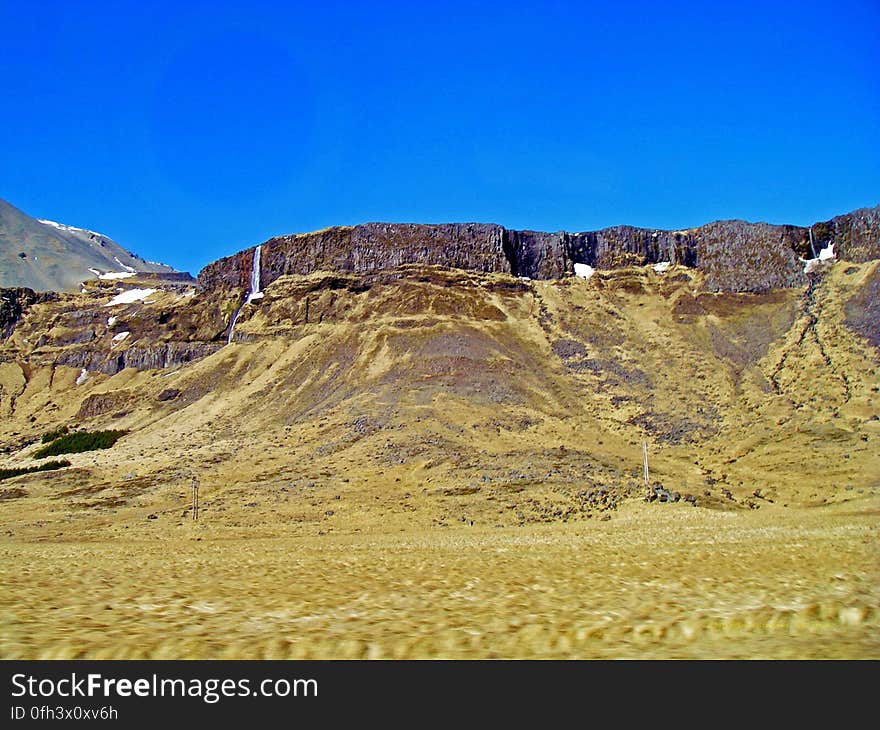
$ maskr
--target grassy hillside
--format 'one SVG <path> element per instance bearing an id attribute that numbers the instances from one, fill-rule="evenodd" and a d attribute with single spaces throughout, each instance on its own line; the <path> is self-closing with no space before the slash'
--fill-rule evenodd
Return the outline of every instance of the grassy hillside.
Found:
<path id="1" fill-rule="evenodd" d="M 8 657 L 57 656 L 879 656 L 876 519 L 880 481 L 880 358 L 852 308 L 875 284 L 879 264 L 837 262 L 808 289 L 737 295 L 705 293 L 699 272 L 676 267 L 661 275 L 648 266 L 545 282 L 427 267 L 411 267 L 371 277 L 325 274 L 277 279 L 259 300 L 242 308 L 234 343 L 202 359 L 172 368 L 104 374 L 51 364 L 70 348 L 153 347 L 173 328 L 207 332 L 220 302 L 165 293 L 118 311 L 119 323 L 107 328 L 105 300 L 86 297 L 32 307 L 0 353 L 0 441 L 9 449 L 0 467 L 30 464 L 41 434 L 55 427 L 129 431 L 111 450 L 74 454 L 62 473 L 22 475 L 6 482 L 19 496 L 5 501 L 0 521 L 5 572 L 1 654 Z M 646 503 L 641 443 L 648 442 L 651 481 L 697 502 Z M 54 330 L 61 307 L 95 329 L 87 345 Z M 53 616 L 37 612 L 50 587 L 68 611 L 64 632 Z M 84 584 L 100 585 L 101 619 L 76 597 Z M 200 486 L 201 516 L 195 523 L 189 510 L 192 479 Z M 184 620 L 194 627 L 185 642 L 165 641 Z M 12 569 L 24 560 L 35 568 L 19 580 Z M 133 331 L 121 346 L 110 340 L 122 326 Z"/>

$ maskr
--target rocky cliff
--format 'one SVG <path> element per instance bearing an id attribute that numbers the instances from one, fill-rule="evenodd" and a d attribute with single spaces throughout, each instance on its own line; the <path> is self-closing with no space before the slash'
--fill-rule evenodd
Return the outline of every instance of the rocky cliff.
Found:
<path id="1" fill-rule="evenodd" d="M 16 361 L 28 362 L 35 366 L 67 366 L 110 376 L 127 368 L 151 370 L 175 367 L 207 356 L 221 348 L 227 324 L 220 302 L 215 298 L 194 296 L 192 286 L 182 282 L 155 280 L 148 276 L 117 282 L 96 282 L 83 294 L 36 293 L 29 289 L 0 289 L 0 363 Z M 140 297 L 113 304 L 113 298 L 124 290 L 143 293 Z M 144 288 L 148 283 L 161 284 L 161 288 Z"/>
<path id="2" fill-rule="evenodd" d="M 58 299 L 58 295 L 52 292 L 44 292 L 38 293 L 28 288 L 11 288 L 7 289 L 0 289 L 0 340 L 4 339 L 9 336 L 22 315 L 32 304 L 56 300 Z"/>
<path id="3" fill-rule="evenodd" d="M 367 273 L 408 264 L 426 264 L 544 279 L 560 278 L 572 272 L 574 263 L 583 263 L 602 270 L 667 261 L 704 271 L 708 288 L 713 291 L 756 292 L 805 284 L 802 259 L 811 258 L 828 243 L 835 243 L 837 257 L 859 263 L 880 257 L 880 206 L 843 215 L 810 228 L 739 221 L 721 221 L 677 232 L 621 226 L 582 233 L 519 231 L 489 224 L 453 224 L 431 225 L 373 223 L 277 237 L 262 244 L 261 280 L 264 287 L 283 275 L 328 271 Z M 248 288 L 253 260 L 253 248 L 209 264 L 197 277 L 200 290 Z"/>

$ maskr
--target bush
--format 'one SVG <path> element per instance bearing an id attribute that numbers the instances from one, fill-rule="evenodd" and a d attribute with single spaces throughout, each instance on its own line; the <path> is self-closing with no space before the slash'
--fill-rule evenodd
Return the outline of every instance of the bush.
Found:
<path id="1" fill-rule="evenodd" d="M 109 431 L 85 432 L 76 432 L 63 435 L 35 452 L 34 457 L 39 458 L 68 453 L 78 453 L 112 447 L 118 439 L 128 432 L 124 430 L 107 430 Z"/>
<path id="2" fill-rule="evenodd" d="M 49 461 L 42 464 L 30 467 L 25 467 L 6 469 L 0 469 L 0 480 L 2 480 L 25 474 L 60 469 L 71 465 L 71 462 L 64 460 L 58 461 Z"/>
<path id="3" fill-rule="evenodd" d="M 48 432 L 43 434 L 41 438 L 41 443 L 45 444 L 49 443 L 69 433 L 69 429 L 66 425 L 59 428 Z"/>

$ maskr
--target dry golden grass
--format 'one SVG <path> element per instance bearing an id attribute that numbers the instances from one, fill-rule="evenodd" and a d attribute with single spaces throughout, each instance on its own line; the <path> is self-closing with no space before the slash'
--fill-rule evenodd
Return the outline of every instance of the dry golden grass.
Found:
<path id="1" fill-rule="evenodd" d="M 676 505 L 655 508 L 633 503 L 610 521 L 503 529 L 467 528 L 366 536 L 325 536 L 301 538 L 223 539 L 206 523 L 158 531 L 150 541 L 3 543 L 0 550 L 4 590 L 0 598 L 0 654 L 4 658 L 479 658 L 483 657 L 780 658 L 880 658 L 880 581 L 876 519 L 880 502 L 877 496 L 817 509 L 717 512 Z"/>

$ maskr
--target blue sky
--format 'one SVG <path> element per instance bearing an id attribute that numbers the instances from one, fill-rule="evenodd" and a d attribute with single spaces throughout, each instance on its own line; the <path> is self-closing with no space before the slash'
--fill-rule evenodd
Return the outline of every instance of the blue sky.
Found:
<path id="1" fill-rule="evenodd" d="M 806 224 L 880 201 L 880 1 L 690 3 L 668 2 L 259 2 L 0 2 L 0 139 L 0 196 L 32 215 L 102 231 L 141 255 L 195 273 L 206 263 L 276 235 L 368 221 L 426 222 L 479 221 L 540 230 L 589 230 L 619 223 L 679 229 L 726 217 Z"/>

